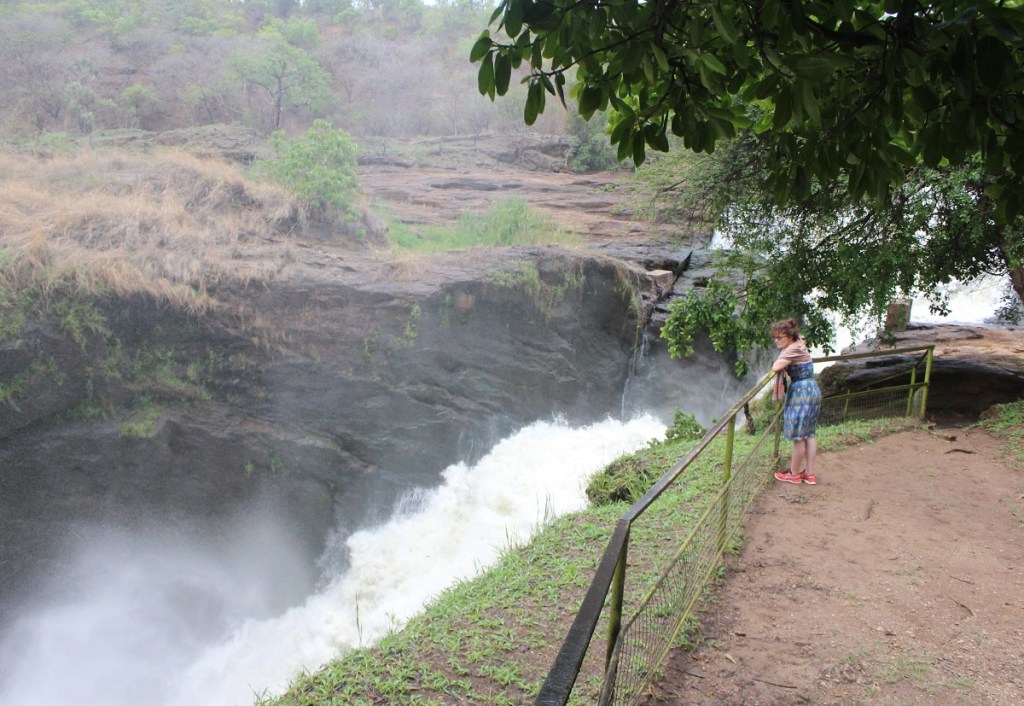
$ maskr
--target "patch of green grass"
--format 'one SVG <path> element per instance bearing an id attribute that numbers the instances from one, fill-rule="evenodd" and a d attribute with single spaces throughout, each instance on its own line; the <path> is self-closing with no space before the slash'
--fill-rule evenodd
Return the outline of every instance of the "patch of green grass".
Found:
<path id="1" fill-rule="evenodd" d="M 1017 465 L 1024 467 L 1024 399 L 1015 402 L 1000 404 L 993 406 L 987 416 L 980 423 L 987 430 L 1001 439 L 1007 452 L 1014 458 Z"/>
<path id="2" fill-rule="evenodd" d="M 898 657 L 886 663 L 880 678 L 883 683 L 890 684 L 908 680 L 919 688 L 927 688 L 933 682 L 930 678 L 931 672 L 931 664 L 925 661 L 908 659 L 904 657 Z"/>
<path id="3" fill-rule="evenodd" d="M 119 435 L 127 438 L 148 439 L 155 437 L 157 432 L 157 424 L 162 414 L 162 409 L 147 398 L 140 398 L 137 402 L 130 418 L 118 426 Z"/>
<path id="4" fill-rule="evenodd" d="M 487 276 L 488 281 L 497 286 L 523 290 L 540 313 L 548 320 L 553 316 L 558 305 L 562 303 L 570 291 L 580 291 L 584 285 L 585 279 L 579 263 L 567 265 L 552 277 L 543 278 L 536 264 L 532 262 L 521 262 L 509 269 L 490 271 Z"/>
<path id="5" fill-rule="evenodd" d="M 210 396 L 205 389 L 197 383 L 197 374 L 202 365 L 193 368 L 189 363 L 181 365 L 175 360 L 174 352 L 168 349 L 152 349 L 138 352 L 131 362 L 131 369 L 129 375 L 129 388 L 137 392 L 157 397 L 184 400 L 207 400 Z"/>
<path id="6" fill-rule="evenodd" d="M 484 214 L 463 214 L 452 227 L 430 226 L 415 228 L 403 223 L 389 223 L 389 236 L 394 246 L 400 250 L 430 253 L 481 246 L 494 247 L 509 247 L 514 245 L 563 244 L 574 244 L 579 242 L 579 237 L 557 228 L 535 211 L 523 199 L 511 198 L 498 201 Z"/>
<path id="7" fill-rule="evenodd" d="M 0 406 L 6 406 L 16 411 L 21 411 L 17 402 L 34 381 L 44 378 L 52 379 L 60 374 L 54 367 L 52 361 L 35 360 L 24 369 L 12 374 L 8 373 L 0 382 Z"/>

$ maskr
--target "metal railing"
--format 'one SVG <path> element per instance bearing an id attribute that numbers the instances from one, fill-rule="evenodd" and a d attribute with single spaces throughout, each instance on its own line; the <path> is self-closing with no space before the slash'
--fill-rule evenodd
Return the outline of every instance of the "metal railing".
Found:
<path id="1" fill-rule="evenodd" d="M 535 702 L 535 706 L 563 706 L 569 702 L 605 705 L 635 704 L 654 677 L 722 563 L 722 554 L 734 544 L 747 510 L 780 461 L 782 409 L 772 411 L 762 429 L 738 441 L 737 429 L 743 416 L 750 420 L 749 406 L 774 379 L 769 373 L 733 406 L 692 449 L 620 517 L 572 625 Z M 823 400 L 821 425 L 853 418 L 924 416 L 931 371 L 932 346 L 814 359 L 817 363 L 895 356 L 892 372 L 866 390 L 830 396 Z M 603 663 L 592 648 L 604 641 Z M 604 631 L 596 631 L 602 619 L 606 623 Z"/>

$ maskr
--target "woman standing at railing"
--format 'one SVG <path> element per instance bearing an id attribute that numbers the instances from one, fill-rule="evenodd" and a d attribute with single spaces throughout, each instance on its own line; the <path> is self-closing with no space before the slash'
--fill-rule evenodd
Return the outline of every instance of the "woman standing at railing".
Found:
<path id="1" fill-rule="evenodd" d="M 782 351 L 771 368 L 776 374 L 773 400 L 777 401 L 785 397 L 785 405 L 783 415 L 783 431 L 786 439 L 793 442 L 790 471 L 773 473 L 776 479 L 782 482 L 816 484 L 814 466 L 816 454 L 815 432 L 821 406 L 821 392 L 814 378 L 813 362 L 795 320 L 791 318 L 774 323 L 770 329 L 776 345 Z M 787 391 L 785 385 L 785 378 L 787 374 L 791 381 Z"/>

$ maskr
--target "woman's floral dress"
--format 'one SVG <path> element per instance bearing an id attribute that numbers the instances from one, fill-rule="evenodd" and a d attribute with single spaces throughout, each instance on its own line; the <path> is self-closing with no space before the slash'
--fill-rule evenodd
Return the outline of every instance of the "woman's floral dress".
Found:
<path id="1" fill-rule="evenodd" d="M 814 379 L 813 361 L 802 363 L 792 363 L 785 368 L 791 382 L 786 395 L 783 417 L 783 429 L 785 438 L 790 441 L 801 440 L 814 436 L 821 408 L 821 391 Z"/>

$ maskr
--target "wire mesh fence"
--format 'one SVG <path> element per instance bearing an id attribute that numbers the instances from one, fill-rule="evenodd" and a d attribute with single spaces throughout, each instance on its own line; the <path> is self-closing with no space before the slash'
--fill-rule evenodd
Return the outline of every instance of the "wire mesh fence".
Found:
<path id="1" fill-rule="evenodd" d="M 536 706 L 563 706 L 567 703 L 597 703 L 601 706 L 628 706 L 637 703 L 693 616 L 695 607 L 721 567 L 722 554 L 736 545 L 749 506 L 780 463 L 781 409 L 771 411 L 753 433 L 742 432 L 751 422 L 750 405 L 772 381 L 771 374 L 760 381 L 708 431 L 701 441 L 620 518 L 573 626 L 535 702 Z M 877 381 L 868 390 L 846 391 L 823 399 L 820 424 L 826 425 L 852 419 L 925 415 L 932 351 L 931 347 L 892 352 L 911 356 L 911 365 Z M 870 357 L 871 353 L 825 358 L 815 362 L 846 361 Z M 597 660 L 595 644 L 604 648 L 604 667 L 594 666 Z M 603 634 L 594 635 L 599 622 L 604 626 Z M 582 684 L 576 682 L 586 662 Z"/>

